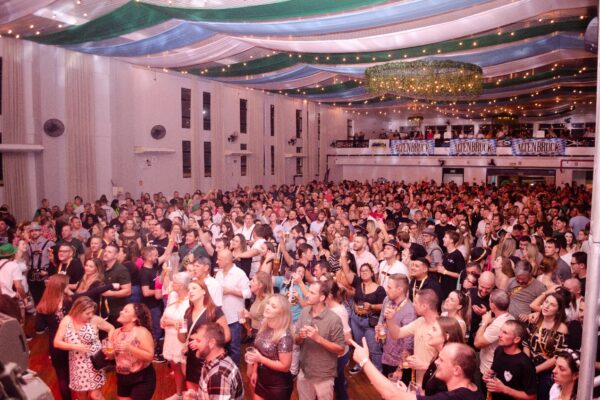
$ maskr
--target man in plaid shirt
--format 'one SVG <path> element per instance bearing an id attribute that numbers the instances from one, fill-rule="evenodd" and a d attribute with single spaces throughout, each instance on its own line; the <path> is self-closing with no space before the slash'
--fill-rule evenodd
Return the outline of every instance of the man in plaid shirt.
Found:
<path id="1" fill-rule="evenodd" d="M 195 335 L 194 341 L 197 347 L 197 356 L 205 360 L 201 373 L 198 392 L 199 399 L 206 400 L 242 400 L 244 396 L 243 383 L 239 369 L 225 352 L 224 348 L 225 342 L 224 332 L 221 326 L 215 323 L 210 323 L 201 327 Z"/>

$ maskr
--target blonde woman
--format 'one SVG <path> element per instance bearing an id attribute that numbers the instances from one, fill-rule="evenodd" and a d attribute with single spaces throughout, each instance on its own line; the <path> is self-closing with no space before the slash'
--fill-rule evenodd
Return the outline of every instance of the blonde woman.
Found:
<path id="1" fill-rule="evenodd" d="M 55 348 L 69 351 L 69 388 L 76 392 L 78 399 L 103 399 L 101 390 L 105 382 L 104 372 L 94 369 L 89 355 L 99 351 L 101 346 L 98 334 L 99 329 L 112 334 L 114 327 L 103 319 L 95 315 L 96 303 L 88 297 L 82 296 L 74 302 L 68 315 L 63 318 L 59 326 L 53 343 Z"/>
<path id="2" fill-rule="evenodd" d="M 290 399 L 293 387 L 293 379 L 289 371 L 291 366 L 292 360 L 293 339 L 291 329 L 292 318 L 290 304 L 285 296 L 278 294 L 269 296 L 264 311 L 264 317 L 254 343 L 255 351 L 246 353 L 246 360 L 249 364 L 247 371 L 251 384 L 254 388 L 253 400 L 272 399 Z"/>
<path id="3" fill-rule="evenodd" d="M 273 294 L 272 283 L 272 279 L 271 275 L 263 271 L 258 271 L 253 277 L 250 282 L 250 289 L 255 298 L 255 299 L 251 306 L 249 311 L 243 311 L 246 313 L 245 317 L 250 318 L 252 331 L 255 332 L 259 330 L 263 319 L 264 311 L 269 295 Z"/>
<path id="4" fill-rule="evenodd" d="M 510 258 L 506 257 L 499 256 L 494 259 L 492 266 L 495 277 L 496 287 L 505 291 L 508 286 L 508 280 L 514 276 L 514 269 L 513 264 Z"/>
<path id="5" fill-rule="evenodd" d="M 178 338 L 179 331 L 186 332 L 187 328 L 185 317 L 186 312 L 189 307 L 188 290 L 188 286 L 191 280 L 190 274 L 184 271 L 174 274 L 172 282 L 172 291 L 160 322 L 161 328 L 165 330 L 163 350 L 163 357 L 170 362 L 175 379 L 176 393 L 172 398 L 181 398 L 185 385 L 185 366 L 186 358 L 184 354 L 185 346 Z"/>

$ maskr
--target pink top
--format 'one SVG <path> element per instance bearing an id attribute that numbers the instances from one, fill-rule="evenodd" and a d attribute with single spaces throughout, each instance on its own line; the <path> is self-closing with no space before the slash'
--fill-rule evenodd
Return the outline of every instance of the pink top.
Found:
<path id="1" fill-rule="evenodd" d="M 137 372 L 147 367 L 150 363 L 137 359 L 131 352 L 127 351 L 123 352 L 115 351 L 116 368 L 116 372 L 120 374 L 128 374 Z M 112 338 L 113 343 L 115 347 L 120 343 L 128 343 L 134 347 L 140 347 L 140 341 L 135 335 L 135 330 L 126 332 L 119 328 L 115 332 Z"/>

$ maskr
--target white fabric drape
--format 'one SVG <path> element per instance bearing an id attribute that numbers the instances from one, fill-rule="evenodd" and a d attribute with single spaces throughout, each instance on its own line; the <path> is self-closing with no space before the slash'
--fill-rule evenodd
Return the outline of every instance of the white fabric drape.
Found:
<path id="1" fill-rule="evenodd" d="M 96 185 L 95 136 L 94 85 L 93 57 L 79 53 L 67 52 L 66 57 L 65 83 L 66 121 L 67 163 L 68 194 L 70 198 L 78 194 L 86 200 L 96 199 Z"/>
<path id="2" fill-rule="evenodd" d="M 2 77 L 3 91 L 2 95 L 3 111 L 3 133 L 2 142 L 8 144 L 21 144 L 26 142 L 25 117 L 24 71 L 24 58 L 23 43 L 13 39 L 3 39 L 3 72 Z M 18 221 L 30 218 L 33 212 L 29 208 L 30 189 L 34 182 L 27 182 L 28 172 L 27 153 L 3 153 L 3 163 L 5 194 L 5 198 L 11 212 Z"/>

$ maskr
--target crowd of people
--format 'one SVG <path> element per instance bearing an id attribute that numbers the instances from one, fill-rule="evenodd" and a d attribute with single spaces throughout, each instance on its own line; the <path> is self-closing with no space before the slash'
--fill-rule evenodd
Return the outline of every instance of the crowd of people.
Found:
<path id="1" fill-rule="evenodd" d="M 170 196 L 144 193 L 137 199 L 127 193 L 110 203 L 105 196 L 87 204 L 79 195 L 61 208 L 44 199 L 30 221 L 16 221 L 5 206 L 0 209 L 0 310 L 22 321 L 35 316 L 36 333 L 48 335 L 50 356 L 62 398 L 101 399 L 107 371 L 115 370 L 119 399 L 151 399 L 158 384 L 153 364 L 169 362 L 176 391 L 169 399 L 289 399 L 295 389 L 299 399 L 349 399 L 347 376 L 364 373 L 383 398 L 414 399 L 514 399 L 563 400 L 576 398 L 586 280 L 591 192 L 583 187 L 461 185 L 430 182 L 343 182 L 337 183 L 314 182 L 298 186 L 251 187 Z M 242 379 L 241 364 L 246 364 L 247 379 Z"/>

